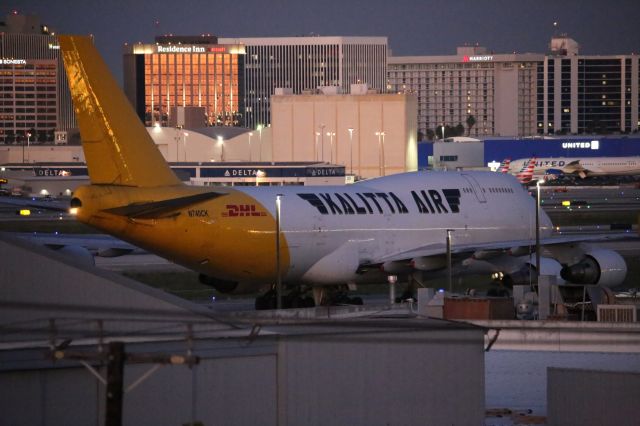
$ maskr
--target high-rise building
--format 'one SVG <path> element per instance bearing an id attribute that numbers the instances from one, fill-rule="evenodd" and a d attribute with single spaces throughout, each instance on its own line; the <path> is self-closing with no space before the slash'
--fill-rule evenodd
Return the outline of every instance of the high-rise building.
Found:
<path id="1" fill-rule="evenodd" d="M 617 55 L 591 56 L 579 55 L 578 43 L 566 36 L 552 37 L 549 54 L 495 54 L 482 47 L 458 47 L 457 55 L 389 57 L 388 91 L 411 92 L 418 96 L 418 129 L 426 136 L 431 136 L 438 126 L 463 126 L 471 136 L 530 136 L 537 135 L 636 132 L 640 126 L 639 107 L 639 55 Z M 469 116 L 473 116 L 473 126 L 467 125 Z"/>
<path id="2" fill-rule="evenodd" d="M 537 106 L 537 134 L 569 134 L 635 132 L 639 127 L 639 88 L 640 80 L 638 55 L 579 55 L 578 44 L 573 40 L 565 36 L 552 38 L 550 52 L 538 66 Z"/>
<path id="3" fill-rule="evenodd" d="M 351 84 L 367 84 L 371 91 L 384 92 L 386 88 L 388 44 L 386 37 L 340 37 L 313 36 L 309 37 L 230 38 L 220 38 L 220 44 L 243 44 L 246 49 L 246 55 L 244 71 L 245 125 L 251 128 L 271 123 L 270 100 L 276 88 L 282 88 L 294 94 L 300 94 L 314 91 L 323 86 L 335 86 L 339 93 L 349 94 Z"/>
<path id="4" fill-rule="evenodd" d="M 0 23 L 0 142 L 10 143 L 17 142 L 53 141 L 55 130 L 69 130 L 76 127 L 76 122 L 67 81 L 56 37 L 42 24 L 37 16 L 23 15 L 14 12 L 6 16 L 5 22 Z"/>
<path id="5" fill-rule="evenodd" d="M 388 91 L 416 93 L 418 99 L 418 131 L 424 135 L 431 134 L 440 126 L 454 127 L 460 124 L 467 129 L 467 133 L 474 136 L 495 135 L 532 135 L 536 129 L 536 87 L 538 65 L 545 59 L 543 54 L 492 54 L 483 47 L 458 47 L 456 55 L 442 56 L 423 56 L 389 57 Z M 467 123 L 470 115 L 475 123 L 469 130 Z"/>
<path id="6" fill-rule="evenodd" d="M 145 125 L 150 126 L 157 124 L 166 126 L 173 122 L 171 114 L 175 114 L 175 107 L 198 107 L 204 109 L 203 125 L 241 126 L 243 122 L 244 99 L 243 92 L 244 46 L 237 44 L 218 43 L 217 36 L 162 36 L 156 38 L 154 44 L 142 44 L 126 45 L 124 49 L 124 86 L 125 92 Z"/>

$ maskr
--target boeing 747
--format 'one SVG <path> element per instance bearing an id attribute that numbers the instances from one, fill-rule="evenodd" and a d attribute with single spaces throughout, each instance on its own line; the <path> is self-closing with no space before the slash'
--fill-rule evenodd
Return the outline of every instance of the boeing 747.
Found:
<path id="1" fill-rule="evenodd" d="M 535 202 L 512 176 L 488 172 L 412 172 L 371 179 L 344 186 L 308 187 L 201 187 L 185 185 L 172 172 L 88 37 L 60 36 L 60 43 L 80 130 L 91 184 L 78 188 L 70 202 L 78 220 L 198 272 L 202 281 L 227 294 L 265 292 L 257 301 L 257 307 L 274 307 L 273 285 L 280 280 L 295 303 L 299 288 L 313 288 L 317 303 L 329 289 L 356 283 L 385 282 L 389 274 L 405 279 L 419 272 L 439 272 L 446 266 L 446 238 L 449 233 L 458 271 L 500 272 L 515 279 L 532 267 L 531 247 L 535 238 Z M 540 212 L 541 240 L 545 247 L 540 261 L 541 273 L 557 275 L 559 280 L 615 286 L 625 278 L 626 264 L 617 252 L 575 244 L 575 237 L 552 238 L 552 224 L 544 212 Z"/>

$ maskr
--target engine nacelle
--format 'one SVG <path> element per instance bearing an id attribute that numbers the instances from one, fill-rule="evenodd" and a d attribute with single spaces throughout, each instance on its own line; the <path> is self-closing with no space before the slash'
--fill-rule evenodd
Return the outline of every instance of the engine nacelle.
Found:
<path id="1" fill-rule="evenodd" d="M 576 284 L 595 284 L 607 287 L 614 287 L 619 285 L 624 281 L 627 271 L 626 263 L 620 254 L 612 250 L 602 249 L 594 249 L 587 253 L 582 261 L 576 264 L 562 268 L 561 275 L 566 281 Z"/>
<path id="2" fill-rule="evenodd" d="M 540 275 L 550 275 L 556 277 L 556 284 L 560 285 L 565 283 L 565 281 L 561 275 L 562 265 L 555 259 L 547 257 L 540 257 Z M 531 280 L 532 270 L 535 271 L 536 267 L 536 258 L 533 254 L 531 261 L 527 260 L 522 268 L 519 270 L 508 275 L 512 284 L 528 284 Z"/>
<path id="3" fill-rule="evenodd" d="M 261 290 L 261 286 L 249 283 L 243 283 L 235 281 L 230 281 L 217 278 L 202 274 L 199 274 L 199 281 L 203 284 L 213 288 L 220 293 L 229 294 L 238 294 L 238 295 L 255 293 Z"/>
<path id="4" fill-rule="evenodd" d="M 55 251 L 66 256 L 73 261 L 82 265 L 95 266 L 95 260 L 93 255 L 86 248 L 79 246 L 72 245 L 68 245 L 60 248 Z"/>
<path id="5" fill-rule="evenodd" d="M 447 260 L 446 256 L 425 256 L 413 258 L 411 262 L 416 270 L 425 271 L 433 271 L 445 268 L 447 265 Z"/>

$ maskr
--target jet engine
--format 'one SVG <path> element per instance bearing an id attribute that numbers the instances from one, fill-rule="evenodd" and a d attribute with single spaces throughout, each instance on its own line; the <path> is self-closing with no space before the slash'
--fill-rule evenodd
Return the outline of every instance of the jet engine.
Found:
<path id="1" fill-rule="evenodd" d="M 250 283 L 245 283 L 234 281 L 225 280 L 203 274 L 199 274 L 199 281 L 203 284 L 213 288 L 220 293 L 229 294 L 251 294 L 259 291 L 260 287 Z"/>
<path id="2" fill-rule="evenodd" d="M 627 271 L 626 263 L 620 254 L 612 250 L 602 249 L 594 249 L 586 253 L 585 257 L 579 262 L 572 265 L 564 266 L 561 271 L 561 276 L 567 281 L 577 284 L 595 284 L 607 287 L 614 287 L 619 285 L 624 281 Z"/>
<path id="3" fill-rule="evenodd" d="M 535 272 L 536 266 L 535 255 L 531 257 L 531 262 L 528 255 L 527 260 L 520 269 L 508 275 L 509 279 L 509 284 L 528 284 L 531 280 L 532 269 Z M 540 269 L 541 275 L 551 275 L 556 276 L 556 284 L 564 284 L 565 280 L 561 275 L 562 265 L 555 259 L 547 257 L 540 257 Z"/>

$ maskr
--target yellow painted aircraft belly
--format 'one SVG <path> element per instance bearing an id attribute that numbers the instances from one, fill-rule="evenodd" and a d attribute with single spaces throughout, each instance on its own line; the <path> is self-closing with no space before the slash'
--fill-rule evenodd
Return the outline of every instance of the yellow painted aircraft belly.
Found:
<path id="1" fill-rule="evenodd" d="M 227 280 L 257 282 L 274 282 L 276 275 L 275 219 L 266 208 L 248 195 L 235 191 L 230 192 L 218 198 L 192 205 L 158 218 L 133 218 L 104 211 L 105 207 L 124 206 L 134 203 L 156 201 L 202 192 L 202 188 L 176 187 L 175 193 L 163 186 L 161 195 L 158 189 L 152 188 L 143 191 L 136 189 L 136 199 L 130 199 L 129 194 L 135 193 L 131 189 L 119 187 L 94 186 L 80 188 L 74 196 L 83 201 L 83 205 L 90 205 L 92 210 L 80 208 L 77 215 L 79 220 L 192 269 L 213 277 Z M 289 252 L 285 237 L 281 232 L 281 272 L 285 276 L 289 263 Z"/>

